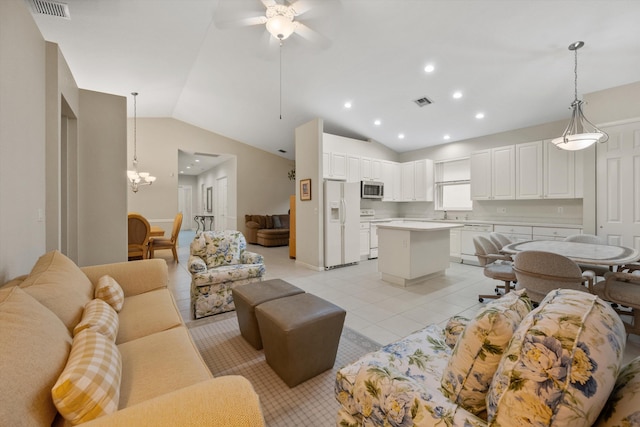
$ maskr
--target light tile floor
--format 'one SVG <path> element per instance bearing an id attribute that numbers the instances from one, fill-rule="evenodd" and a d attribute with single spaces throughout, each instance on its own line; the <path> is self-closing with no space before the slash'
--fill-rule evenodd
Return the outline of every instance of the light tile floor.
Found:
<path id="1" fill-rule="evenodd" d="M 404 336 L 431 323 L 445 324 L 451 316 L 458 314 L 472 317 L 482 304 L 478 300 L 478 294 L 492 294 L 497 282 L 484 276 L 480 267 L 456 263 L 451 263 L 444 276 L 437 277 L 420 284 L 404 288 L 381 281 L 376 259 L 363 261 L 356 265 L 318 272 L 299 266 L 288 255 L 288 246 L 268 248 L 256 245 L 248 245 L 248 250 L 259 253 L 265 258 L 266 279 L 280 278 L 338 305 L 347 311 L 345 324 L 354 330 L 383 345 L 395 341 Z M 156 257 L 167 259 L 170 276 L 170 286 L 185 322 L 193 320 L 189 293 L 190 275 L 187 269 L 187 262 L 189 255 L 189 243 L 195 233 L 187 231 L 180 234 L 179 263 L 174 263 L 170 251 L 156 251 Z M 640 355 L 640 337 L 632 334 L 626 343 L 625 362 Z"/>

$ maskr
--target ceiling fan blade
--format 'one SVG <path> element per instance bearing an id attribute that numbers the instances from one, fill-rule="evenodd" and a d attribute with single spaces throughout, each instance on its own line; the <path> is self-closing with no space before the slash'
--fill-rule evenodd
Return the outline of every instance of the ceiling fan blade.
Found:
<path id="1" fill-rule="evenodd" d="M 275 0 L 261 0 L 261 1 L 264 5 L 267 8 L 271 6 L 273 6 L 277 4 Z"/>
<path id="2" fill-rule="evenodd" d="M 300 22 L 297 22 L 295 33 L 319 47 L 323 49 L 330 47 L 332 43 L 331 40 L 308 27 L 308 26 Z"/>
<path id="3" fill-rule="evenodd" d="M 305 14 L 305 18 L 315 18 L 327 15 L 333 13 L 340 4 L 339 0 L 297 0 L 289 2 L 289 6 L 295 11 L 296 17 Z"/>
<path id="4" fill-rule="evenodd" d="M 255 16 L 241 19 L 225 21 L 220 21 L 216 20 L 215 23 L 216 27 L 220 29 L 225 29 L 242 27 L 258 25 L 266 23 L 267 19 L 265 16 Z"/>

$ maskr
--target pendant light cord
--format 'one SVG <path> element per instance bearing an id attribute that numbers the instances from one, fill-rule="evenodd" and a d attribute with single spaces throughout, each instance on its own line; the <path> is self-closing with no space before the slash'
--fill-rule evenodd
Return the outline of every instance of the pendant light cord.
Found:
<path id="1" fill-rule="evenodd" d="M 138 94 L 137 92 L 132 92 L 132 94 L 134 98 L 134 165 L 138 166 L 137 165 L 137 103 L 136 98 Z"/>
<path id="2" fill-rule="evenodd" d="M 578 49 L 575 49 L 574 52 L 574 99 L 577 103 L 578 98 L 577 93 L 578 95 L 577 88 L 577 81 L 578 77 L 577 66 L 578 68 L 577 57 Z"/>
<path id="3" fill-rule="evenodd" d="M 280 120 L 282 120 L 282 50 L 283 44 L 282 40 L 280 40 L 279 49 L 279 99 L 279 106 Z"/>

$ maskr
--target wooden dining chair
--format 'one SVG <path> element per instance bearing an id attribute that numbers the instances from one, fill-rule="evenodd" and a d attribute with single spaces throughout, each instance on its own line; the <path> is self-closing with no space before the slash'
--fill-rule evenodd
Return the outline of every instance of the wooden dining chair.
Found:
<path id="1" fill-rule="evenodd" d="M 179 213 L 175 216 L 174 220 L 172 232 L 170 238 L 158 237 L 154 237 L 150 239 L 150 243 L 149 248 L 150 258 L 154 258 L 154 252 L 157 250 L 168 249 L 172 250 L 174 260 L 178 262 L 177 246 L 178 238 L 179 233 L 183 219 L 183 213 Z"/>
<path id="2" fill-rule="evenodd" d="M 148 247 L 150 235 L 150 225 L 146 218 L 137 213 L 128 213 L 128 260 L 137 259 L 148 259 Z"/>

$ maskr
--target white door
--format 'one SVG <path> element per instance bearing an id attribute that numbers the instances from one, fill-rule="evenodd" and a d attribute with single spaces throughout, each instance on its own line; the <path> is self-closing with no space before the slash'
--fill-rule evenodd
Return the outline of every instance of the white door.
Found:
<path id="1" fill-rule="evenodd" d="M 215 230 L 225 230 L 227 227 L 228 205 L 227 196 L 228 195 L 227 188 L 227 176 L 222 178 L 218 178 L 216 182 L 215 212 L 215 216 L 214 227 Z"/>
<path id="2" fill-rule="evenodd" d="M 640 250 L 640 184 L 640 121 L 618 125 L 603 129 L 610 135 L 607 143 L 597 144 L 597 219 L 597 234 L 605 239 L 609 244 L 633 247 Z"/>
<path id="3" fill-rule="evenodd" d="M 192 193 L 192 186 L 178 186 L 178 212 L 183 212 L 183 221 L 181 226 L 181 230 L 191 230 L 194 228 L 193 223 L 193 216 Z"/>

